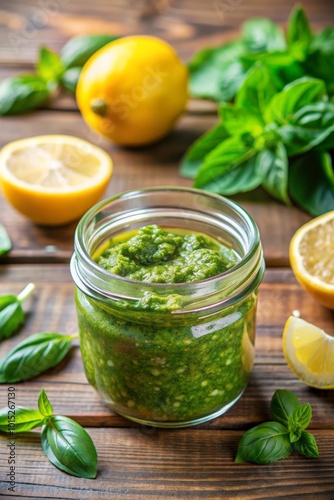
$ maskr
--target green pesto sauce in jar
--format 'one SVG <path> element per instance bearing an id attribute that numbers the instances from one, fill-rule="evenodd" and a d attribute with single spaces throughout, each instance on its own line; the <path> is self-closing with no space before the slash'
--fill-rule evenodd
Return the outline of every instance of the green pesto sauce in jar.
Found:
<path id="1" fill-rule="evenodd" d="M 177 296 L 163 297 L 151 293 L 135 305 L 100 303 L 77 290 L 76 297 L 81 347 L 87 379 L 97 390 L 105 403 L 118 413 L 141 422 L 176 423 L 194 422 L 214 414 L 235 401 L 245 389 L 253 364 L 254 348 L 256 293 L 207 317 L 190 315 L 175 318 L 170 312 L 183 306 Z M 233 251 L 221 243 L 203 234 L 162 228 L 155 226 L 147 226 L 133 233 L 114 238 L 95 260 L 101 267 L 114 274 L 131 279 L 153 283 L 171 283 L 194 282 L 215 276 L 233 267 L 240 260 Z"/>
<path id="2" fill-rule="evenodd" d="M 221 274 L 236 264 L 238 259 L 234 251 L 203 234 L 182 232 L 178 234 L 155 225 L 151 225 L 140 228 L 132 237 L 127 239 L 125 234 L 123 241 L 111 240 L 107 249 L 98 257 L 97 264 L 112 273 L 129 279 L 152 283 L 181 283 L 199 281 Z"/>

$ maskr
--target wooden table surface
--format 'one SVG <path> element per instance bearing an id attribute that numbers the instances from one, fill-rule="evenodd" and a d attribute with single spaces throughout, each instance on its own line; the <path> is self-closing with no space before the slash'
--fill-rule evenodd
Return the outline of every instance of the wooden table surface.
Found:
<path id="1" fill-rule="evenodd" d="M 240 401 L 225 415 L 204 425 L 181 430 L 161 430 L 144 428 L 116 415 L 103 405 L 85 379 L 78 343 L 74 346 L 66 360 L 58 367 L 29 382 L 15 384 L 17 403 L 22 406 L 36 406 L 38 393 L 44 386 L 57 413 L 71 417 L 87 428 L 97 447 L 99 462 L 97 480 L 79 479 L 63 473 L 51 465 L 41 449 L 39 430 L 16 436 L 16 494 L 8 491 L 7 437 L 0 436 L 0 496 L 7 498 L 56 499 L 179 499 L 248 499 L 291 498 L 334 499 L 334 392 L 311 389 L 295 378 L 285 363 L 281 346 L 282 328 L 292 310 L 298 309 L 304 319 L 313 322 L 334 335 L 333 313 L 316 303 L 297 283 L 289 267 L 288 246 L 293 232 L 310 217 L 296 208 L 283 206 L 259 190 L 248 195 L 233 197 L 254 217 L 260 228 L 267 266 L 265 277 L 260 289 L 256 346 L 256 362 L 249 386 Z M 294 1 L 284 0 L 277 2 L 241 0 L 235 1 L 168 0 L 146 1 L 124 0 L 45 0 L 36 1 L 13 0 L 0 2 L 0 78 L 32 70 L 39 45 L 45 44 L 57 51 L 73 34 L 106 32 L 118 35 L 141 33 L 155 34 L 171 42 L 185 61 L 200 47 L 221 42 L 236 35 L 241 22 L 251 16 L 268 16 L 284 25 Z M 77 332 L 76 317 L 72 296 L 74 288 L 69 271 L 69 259 L 73 249 L 74 224 L 59 228 L 38 227 L 14 211 L 0 195 L 0 222 L 6 226 L 14 243 L 13 251 L 0 261 L 0 293 L 18 293 L 30 280 L 36 284 L 36 291 L 30 303 L 26 323 L 17 335 L 1 344 L 1 357 L 20 340 L 37 331 Z M 168 138 L 153 146 L 144 149 L 128 150 L 117 147 L 88 130 L 70 97 L 60 96 L 48 107 L 27 115 L 1 118 L 0 146 L 22 137 L 50 133 L 61 133 L 79 136 L 103 147 L 113 157 L 115 168 L 106 196 L 130 189 L 156 185 L 191 185 L 190 181 L 178 175 L 179 160 L 190 143 L 217 121 L 213 103 L 190 101 L 188 111 Z M 312 460 L 293 454 L 289 459 L 265 466 L 234 463 L 238 441 L 245 430 L 269 418 L 269 403 L 274 390 L 284 388 L 294 391 L 303 402 L 311 402 L 313 409 L 313 419 L 310 428 L 319 443 L 320 459 Z M 334 23 L 333 0 L 305 0 L 303 4 L 314 26 L 318 28 Z M 0 408 L 7 405 L 7 385 L 0 388 Z"/>

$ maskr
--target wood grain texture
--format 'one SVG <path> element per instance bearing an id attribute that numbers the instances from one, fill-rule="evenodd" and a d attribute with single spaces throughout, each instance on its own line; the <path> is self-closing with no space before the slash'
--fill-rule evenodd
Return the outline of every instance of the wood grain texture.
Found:
<path id="1" fill-rule="evenodd" d="M 314 430 L 320 452 L 320 459 L 312 460 L 294 454 L 286 460 L 263 466 L 234 463 L 238 442 L 243 432 L 238 431 L 214 430 L 209 431 L 202 429 L 162 431 L 140 428 L 136 429 L 88 429 L 97 449 L 99 459 L 97 479 L 93 480 L 71 477 L 54 468 L 48 461 L 41 448 L 39 433 L 35 432 L 23 434 L 16 438 L 17 462 L 17 485 L 15 498 L 26 497 L 39 499 L 52 498 L 63 500 L 72 499 L 120 499 L 125 498 L 130 500 L 147 499 L 157 500 L 183 498 L 194 500 L 208 499 L 215 500 L 222 499 L 255 500 L 274 498 L 288 499 L 293 498 L 306 498 L 312 500 L 331 500 L 334 489 L 334 447 L 334 431 Z M 0 475 L 7 473 L 6 453 L 0 456 Z M 6 494 L 6 482 L 1 482 L 0 495 Z M 6 438 L 1 437 L 0 445 L 4 443 Z"/>
<path id="2" fill-rule="evenodd" d="M 256 355 L 256 364 L 248 387 L 243 397 L 228 413 L 203 427 L 218 428 L 245 428 L 269 418 L 269 402 L 274 390 L 284 388 L 294 391 L 305 402 L 309 401 L 314 407 L 313 428 L 334 428 L 333 414 L 334 410 L 334 391 L 320 391 L 307 387 L 294 376 L 286 365 L 282 352 L 281 337 L 285 321 L 293 309 L 299 309 L 303 318 L 318 325 L 333 335 L 333 313 L 316 303 L 296 282 L 291 270 L 276 270 L 268 269 L 260 289 L 257 322 Z M 36 285 L 36 291 L 26 306 L 28 311 L 26 323 L 19 333 L 1 344 L 1 356 L 5 355 L 12 347 L 32 333 L 40 331 L 56 331 L 62 333 L 75 333 L 77 329 L 76 315 L 73 299 L 73 287 L 68 265 L 33 265 L 33 271 L 30 265 L 8 267 L 0 267 L 0 293 L 18 293 L 32 278 Z M 93 388 L 88 385 L 84 372 L 77 340 L 68 357 L 57 367 L 31 381 L 15 384 L 19 404 L 23 406 L 30 406 L 36 402 L 41 386 L 45 388 L 58 413 L 67 415 L 88 426 L 130 426 L 134 425 L 111 412 L 101 403 Z M 6 405 L 6 385 L 1 385 L 0 390 L 0 408 Z"/>
<path id="3" fill-rule="evenodd" d="M 0 139 L 0 147 L 8 142 L 27 136 L 27 120 L 29 119 L 29 135 L 58 134 L 76 135 L 105 149 L 112 157 L 114 164 L 114 172 L 104 197 L 128 190 L 151 186 L 192 186 L 192 181 L 179 175 L 179 163 L 188 146 L 203 133 L 213 126 L 217 120 L 214 116 L 202 114 L 187 114 L 180 121 L 176 128 L 167 138 L 148 148 L 125 149 L 118 147 L 89 130 L 77 112 L 39 111 L 23 117 L 6 117 L 0 119 L 0 125 L 2 132 Z M 14 243 L 14 248 L 8 257 L 0 258 L 0 262 L 43 262 L 50 261 L 67 262 L 73 250 L 73 236 L 76 223 L 63 227 L 51 228 L 37 226 L 15 211 L 0 194 L 0 222 L 6 226 Z M 288 244 L 296 229 L 311 217 L 295 207 L 287 207 L 277 202 L 261 189 L 249 193 L 237 195 L 231 198 L 242 205 L 253 217 L 259 226 L 263 244 L 265 256 L 268 265 L 288 265 Z M 50 249 L 50 245 L 57 248 Z"/>
<path id="4" fill-rule="evenodd" d="M 21 0 L 14 0 L 1 6 L 0 49 L 0 64 L 33 64 L 36 60 L 39 47 L 45 43 L 54 50 L 59 51 L 66 41 L 74 35 L 86 33 L 110 33 L 121 36 L 133 34 L 146 34 L 159 36 L 171 42 L 184 60 L 188 60 L 195 50 L 206 45 L 216 45 L 238 34 L 241 23 L 250 17 L 269 17 L 285 25 L 290 11 L 294 4 L 294 0 L 284 0 L 278 4 L 264 0 L 253 2 L 242 0 L 229 1 L 225 0 L 214 0 L 207 2 L 200 0 L 182 0 L 170 2 L 158 15 L 146 16 L 148 2 L 143 0 L 122 0 L 115 1 L 101 0 L 94 2 L 87 0 L 44 0 L 40 2 L 25 2 Z M 334 15 L 331 0 L 304 0 L 303 4 L 315 28 L 333 23 Z"/>

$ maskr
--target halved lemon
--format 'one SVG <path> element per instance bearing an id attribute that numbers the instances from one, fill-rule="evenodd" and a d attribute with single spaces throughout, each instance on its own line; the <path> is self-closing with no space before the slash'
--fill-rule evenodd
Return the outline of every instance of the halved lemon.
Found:
<path id="1" fill-rule="evenodd" d="M 286 360 L 290 368 L 297 377 L 305 383 L 310 386 L 323 389 L 334 389 L 334 337 L 329 335 L 321 329 L 314 325 L 294 316 L 290 316 L 285 325 L 283 335 L 283 352 Z"/>
<path id="2" fill-rule="evenodd" d="M 312 220 L 300 227 L 294 235 L 290 243 L 289 254 L 291 267 L 299 283 L 310 293 L 323 304 L 329 308 L 334 309 L 334 210 Z"/>
<path id="3" fill-rule="evenodd" d="M 14 208 L 36 223 L 44 225 L 62 225 L 78 219 L 93 205 L 98 201 L 106 189 L 112 173 L 112 161 L 109 155 L 98 147 L 84 140 L 75 137 L 63 135 L 48 135 L 32 137 L 15 141 L 4 146 L 0 152 L 0 181 L 4 195 Z"/>

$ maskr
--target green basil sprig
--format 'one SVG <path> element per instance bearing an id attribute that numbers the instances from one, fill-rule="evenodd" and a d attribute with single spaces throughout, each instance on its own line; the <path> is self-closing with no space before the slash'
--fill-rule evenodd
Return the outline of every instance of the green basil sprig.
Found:
<path id="1" fill-rule="evenodd" d="M 34 378 L 44 372 L 60 363 L 64 358 L 68 352 L 74 339 L 79 335 L 63 335 L 58 333 L 44 332 L 34 334 L 30 336 L 13 348 L 0 362 L 0 383 L 13 383 Z"/>
<path id="2" fill-rule="evenodd" d="M 12 243 L 7 231 L 6 231 L 5 227 L 1 224 L 0 225 L 0 256 L 5 254 L 9 252 L 12 248 Z"/>
<path id="3" fill-rule="evenodd" d="M 308 426 L 312 417 L 312 410 L 309 403 L 301 404 L 297 397 L 291 392 L 286 390 L 279 390 L 274 393 L 271 402 L 271 414 L 273 421 L 261 424 L 247 431 L 242 437 L 239 443 L 235 462 L 239 463 L 248 462 L 259 464 L 268 464 L 288 457 L 294 449 L 301 454 L 311 458 L 318 458 L 319 453 L 316 441 L 313 435 L 305 430 Z"/>
<path id="4" fill-rule="evenodd" d="M 279 93 L 277 83 L 266 66 L 258 63 L 251 68 L 236 95 L 234 104 L 222 103 L 219 108 L 221 123 L 196 142 L 186 154 L 181 167 L 181 174 L 195 178 L 195 187 L 224 195 L 230 195 L 251 190 L 261 185 L 273 196 L 287 204 L 291 204 L 290 197 L 313 215 L 319 215 L 334 208 L 333 172 L 329 155 L 321 156 L 316 165 L 326 162 L 326 168 L 321 167 L 321 196 L 322 202 L 314 203 L 315 191 L 320 189 L 318 183 L 310 182 L 316 175 L 314 168 L 304 167 L 308 159 L 302 155 L 311 151 L 318 151 L 320 155 L 326 154 L 326 150 L 334 147 L 334 104 L 328 100 L 324 81 L 314 78 L 304 77 L 286 85 Z M 292 172 L 295 159 L 305 168 L 305 172 L 297 177 Z M 302 170 L 296 167 L 294 172 Z"/>
<path id="5" fill-rule="evenodd" d="M 82 67 L 91 56 L 98 50 L 108 43 L 116 39 L 116 37 L 107 35 L 76 36 L 69 40 L 62 50 L 60 55 L 46 47 L 41 46 L 36 66 L 36 73 L 32 74 L 12 77 L 5 80 L 0 83 L 0 116 L 18 114 L 35 109 L 45 104 L 57 91 L 61 86 L 70 92 L 75 93 L 77 83 Z"/>
<path id="6" fill-rule="evenodd" d="M 22 303 L 28 298 L 35 288 L 34 284 L 30 283 L 22 290 L 18 296 L 14 295 L 0 295 L 0 340 L 2 340 L 9 337 L 15 333 L 24 321 L 25 315 L 22 307 Z"/>
<path id="7" fill-rule="evenodd" d="M 264 64 L 270 69 L 270 73 L 279 81 L 281 87 L 294 80 L 307 75 L 324 80 L 330 95 L 334 94 L 334 26 L 327 28 L 318 33 L 313 33 L 306 14 L 301 5 L 296 5 L 290 14 L 287 24 L 286 35 L 276 23 L 266 18 L 257 18 L 246 21 L 242 26 L 240 38 L 234 41 L 215 48 L 205 48 L 195 54 L 189 64 L 190 74 L 190 91 L 192 96 L 214 100 L 218 102 L 233 100 L 244 80 L 248 69 L 256 62 L 260 62 Z"/>
<path id="8" fill-rule="evenodd" d="M 31 430 L 42 426 L 41 440 L 43 449 L 51 463 L 61 470 L 76 477 L 91 478 L 95 478 L 97 474 L 97 453 L 93 442 L 87 431 L 80 426 L 77 422 L 67 417 L 54 415 L 52 406 L 46 394 L 44 388 L 42 388 L 38 400 L 38 410 L 16 406 L 15 410 L 11 410 L 15 415 L 15 419 L 14 423 L 8 418 L 9 412 L 7 407 L 0 409 L 0 431 L 7 433 L 11 435 Z"/>

